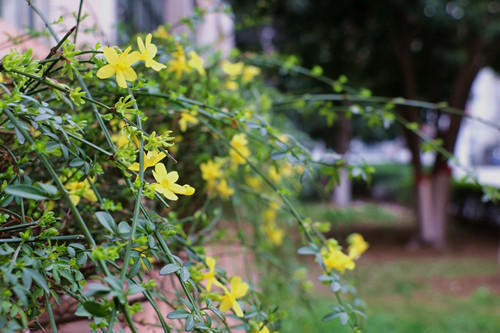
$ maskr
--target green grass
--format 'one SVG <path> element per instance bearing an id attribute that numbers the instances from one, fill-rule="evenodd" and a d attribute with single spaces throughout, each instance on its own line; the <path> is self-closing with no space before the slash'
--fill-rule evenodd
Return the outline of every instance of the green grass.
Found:
<path id="1" fill-rule="evenodd" d="M 448 333 L 487 333 L 500 332 L 500 298 L 486 287 L 472 284 L 470 292 L 455 294 L 438 288 L 435 284 L 436 279 L 465 281 L 472 278 L 493 276 L 498 271 L 494 260 L 489 259 L 445 257 L 437 258 L 410 259 L 361 264 L 354 279 L 364 281 L 363 285 L 359 286 L 360 293 L 367 303 L 368 318 L 364 332 L 373 333 Z M 280 332 L 351 332 L 342 326 L 336 320 L 324 323 L 317 319 L 329 312 L 328 306 L 335 303 L 334 298 L 325 298 L 323 293 L 315 298 L 312 305 L 313 316 L 300 305 L 289 308 L 289 317 L 284 321 Z"/>
<path id="2" fill-rule="evenodd" d="M 375 204 L 367 204 L 352 206 L 344 208 L 336 207 L 332 205 L 321 203 L 305 203 L 300 206 L 300 211 L 306 216 L 310 218 L 314 221 L 327 222 L 331 223 L 334 227 L 341 226 L 366 225 L 387 226 L 408 225 L 410 222 L 394 212 L 383 206 Z"/>

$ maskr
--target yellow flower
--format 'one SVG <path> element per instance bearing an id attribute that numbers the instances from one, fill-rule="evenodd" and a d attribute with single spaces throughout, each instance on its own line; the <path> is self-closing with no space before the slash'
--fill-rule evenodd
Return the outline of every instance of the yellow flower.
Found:
<path id="1" fill-rule="evenodd" d="M 266 209 L 263 214 L 264 221 L 267 222 L 274 222 L 276 218 L 276 211 L 273 209 Z"/>
<path id="2" fill-rule="evenodd" d="M 160 26 L 153 32 L 153 36 L 157 38 L 169 39 L 170 35 L 163 25 L 161 26 Z"/>
<path id="3" fill-rule="evenodd" d="M 262 228 L 263 232 L 267 235 L 268 239 L 275 245 L 278 246 L 282 244 L 284 233 L 283 229 L 279 228 L 273 223 L 269 223 Z"/>
<path id="4" fill-rule="evenodd" d="M 228 311 L 231 307 L 235 314 L 239 317 L 243 317 L 243 312 L 237 300 L 237 299 L 245 296 L 249 288 L 248 284 L 244 283 L 240 276 L 233 276 L 230 281 L 230 291 L 225 286 L 219 285 L 224 289 L 225 293 L 221 298 L 221 302 L 219 308 L 221 312 Z"/>
<path id="5" fill-rule="evenodd" d="M 260 70 L 258 67 L 252 66 L 245 66 L 242 76 L 242 81 L 245 83 L 252 81 L 254 77 L 260 74 Z"/>
<path id="6" fill-rule="evenodd" d="M 74 205 L 78 205 L 82 196 L 91 202 L 97 202 L 97 198 L 89 183 L 88 179 L 81 182 L 70 182 L 65 185 L 65 187 L 68 191 L 70 195 L 71 200 Z"/>
<path id="7" fill-rule="evenodd" d="M 189 58 L 188 63 L 189 66 L 197 71 L 201 75 L 205 75 L 205 70 L 203 66 L 204 62 L 204 60 L 200 57 L 198 55 L 195 51 L 190 51 L 188 54 Z"/>
<path id="8" fill-rule="evenodd" d="M 228 198 L 234 194 L 234 189 L 228 186 L 228 185 L 225 179 L 223 179 L 216 185 L 215 189 L 223 200 L 227 199 Z"/>
<path id="9" fill-rule="evenodd" d="M 140 256 L 139 260 L 141 260 L 141 266 L 144 271 L 147 271 L 148 269 L 147 265 L 143 262 L 146 261 L 147 261 L 150 263 L 155 260 L 154 256 L 148 253 L 148 246 L 144 245 L 141 245 L 132 249 L 138 252 L 139 252 Z"/>
<path id="10" fill-rule="evenodd" d="M 261 189 L 262 182 L 260 178 L 257 176 L 247 176 L 245 179 L 247 184 L 253 189 L 257 191 Z"/>
<path id="11" fill-rule="evenodd" d="M 326 247 L 321 250 L 321 256 L 327 272 L 329 272 L 333 269 L 337 270 L 340 274 L 344 273 L 346 269 L 351 270 L 355 269 L 355 264 L 353 258 L 343 253 L 340 248 L 338 244 L 333 240 L 329 240 Z"/>
<path id="12" fill-rule="evenodd" d="M 241 164 L 245 164 L 245 158 L 248 158 L 250 154 L 250 151 L 247 146 L 248 142 L 245 134 L 241 133 L 242 134 L 235 134 L 231 140 L 231 144 L 232 148 L 229 153 L 232 159 L 233 163 L 237 165 Z"/>
<path id="13" fill-rule="evenodd" d="M 194 194 L 195 192 L 195 188 L 187 184 L 183 185 L 183 188 L 184 186 L 186 193 L 185 191 L 185 195 L 189 196 Z"/>
<path id="14" fill-rule="evenodd" d="M 277 172 L 275 167 L 273 166 L 271 166 L 269 170 L 269 174 L 268 175 L 271 180 L 275 182 L 279 182 L 281 179 L 281 175 Z"/>
<path id="15" fill-rule="evenodd" d="M 167 67 L 165 65 L 160 63 L 153 60 L 157 52 L 157 47 L 151 43 L 152 35 L 150 32 L 145 39 L 145 44 L 140 37 L 137 37 L 137 42 L 140 54 L 140 58 L 139 59 L 144 61 L 147 68 L 151 68 L 156 71 L 159 71 Z"/>
<path id="16" fill-rule="evenodd" d="M 114 48 L 108 47 L 104 47 L 103 50 L 104 56 L 108 64 L 100 68 L 97 73 L 97 77 L 101 79 L 112 77 L 114 75 L 116 75 L 116 81 L 118 85 L 123 88 L 127 88 L 127 84 L 126 81 L 133 81 L 137 79 L 137 76 L 134 70 L 131 66 L 139 59 L 139 53 L 135 51 L 129 54 L 131 48 L 129 47 L 122 52 L 118 54 Z"/>
<path id="17" fill-rule="evenodd" d="M 359 233 L 352 233 L 348 238 L 348 243 L 350 244 L 348 250 L 349 256 L 354 259 L 357 259 L 368 249 L 369 245 Z"/>
<path id="18" fill-rule="evenodd" d="M 128 136 L 124 133 L 123 132 L 119 132 L 119 133 L 111 135 L 111 140 L 115 143 L 118 148 L 125 146 L 129 141 L 129 140 Z"/>
<path id="19" fill-rule="evenodd" d="M 237 82 L 230 80 L 231 81 L 227 81 L 224 85 L 225 88 L 229 90 L 234 91 L 238 89 L 238 87 L 239 87 Z"/>
<path id="20" fill-rule="evenodd" d="M 155 165 L 155 169 L 153 172 L 153 176 L 157 182 L 157 183 L 152 184 L 153 188 L 158 192 L 164 195 L 167 199 L 172 200 L 177 200 L 178 198 L 176 194 L 189 195 L 194 194 L 194 188 L 185 185 L 183 186 L 176 184 L 179 177 L 178 173 L 176 171 L 172 171 L 167 173 L 164 163 L 159 163 Z"/>
<path id="21" fill-rule="evenodd" d="M 293 169 L 291 164 L 287 162 L 286 162 L 282 164 L 280 168 L 280 174 L 284 176 L 282 177 L 289 177 L 293 175 Z"/>
<path id="22" fill-rule="evenodd" d="M 162 152 L 156 151 L 151 151 L 144 154 L 144 170 L 145 170 L 150 167 L 153 167 L 164 158 L 166 157 L 166 154 Z M 129 170 L 135 171 L 138 172 L 140 168 L 140 164 L 138 162 L 134 162 L 133 164 L 129 166 Z"/>
<path id="23" fill-rule="evenodd" d="M 196 117 L 198 113 L 196 111 L 192 111 L 188 112 L 187 110 L 182 110 L 185 111 L 181 113 L 181 117 L 179 121 L 179 124 L 181 132 L 185 132 L 187 129 L 189 124 L 194 125 L 198 124 L 199 120 Z"/>
<path id="24" fill-rule="evenodd" d="M 210 257 L 206 257 L 206 265 L 208 266 L 209 270 L 207 273 L 203 274 L 202 279 L 207 280 L 206 283 L 206 289 L 209 293 L 210 291 L 213 283 L 217 283 L 217 281 L 215 277 L 215 266 L 216 262 L 214 258 Z"/>
<path id="25" fill-rule="evenodd" d="M 260 322 L 258 326 L 260 328 L 258 328 L 259 330 L 255 332 L 257 333 L 270 333 L 270 332 L 267 326 L 265 326 L 263 322 Z M 278 331 L 274 331 L 273 333 L 279 333 Z"/>
<path id="26" fill-rule="evenodd" d="M 269 203 L 269 209 L 279 210 L 280 208 L 280 204 L 276 202 L 273 201 Z"/>
<path id="27" fill-rule="evenodd" d="M 181 45 L 177 45 L 177 49 L 173 54 L 173 59 L 169 62 L 169 66 L 168 71 L 173 72 L 175 72 L 177 79 L 181 78 L 183 72 L 190 72 L 190 69 L 186 61 L 186 57 L 185 56 L 184 51 Z"/>
<path id="28" fill-rule="evenodd" d="M 277 137 L 281 142 L 286 143 L 289 141 L 289 136 L 286 134 L 281 134 L 277 135 Z"/>
<path id="29" fill-rule="evenodd" d="M 244 67 L 244 64 L 241 62 L 236 63 L 232 63 L 226 60 L 225 59 L 222 63 L 222 68 L 223 72 L 230 76 L 234 77 L 235 76 L 241 75 Z"/>
<path id="30" fill-rule="evenodd" d="M 298 175 L 302 175 L 304 173 L 305 169 L 306 168 L 302 165 L 298 164 L 295 167 L 296 171 Z"/>
<path id="31" fill-rule="evenodd" d="M 222 177 L 222 172 L 221 168 L 222 166 L 221 161 L 214 161 L 210 160 L 205 163 L 201 163 L 200 168 L 202 175 L 202 179 L 203 179 L 208 182 L 211 182 L 216 180 Z"/>

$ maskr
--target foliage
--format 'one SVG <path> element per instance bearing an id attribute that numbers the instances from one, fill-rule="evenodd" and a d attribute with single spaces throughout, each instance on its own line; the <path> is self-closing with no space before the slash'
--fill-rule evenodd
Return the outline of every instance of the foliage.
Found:
<path id="1" fill-rule="evenodd" d="M 344 164 L 332 165 L 314 162 L 306 149 L 280 126 L 282 118 L 269 113 L 272 102 L 280 93 L 265 85 L 256 67 L 234 59 L 222 60 L 217 54 L 201 58 L 185 36 L 172 36 L 164 26 L 152 36 L 139 37 L 124 49 L 97 45 L 93 49 L 78 50 L 68 39 L 76 32 L 81 17 L 77 14 L 77 26 L 60 39 L 44 17 L 40 15 L 57 44 L 44 60 L 34 60 L 30 51 L 20 54 L 13 52 L 2 59 L 1 108 L 0 177 L 2 182 L 0 236 L 0 329 L 6 333 L 36 327 L 45 312 L 54 331 L 56 324 L 53 307 L 70 299 L 77 303 L 75 315 L 91 319 L 90 327 L 94 332 L 124 321 L 134 333 L 138 329 L 132 315 L 142 310 L 133 300 L 139 293 L 151 304 L 163 329 L 168 332 L 174 330 L 222 332 L 237 327 L 249 332 L 271 332 L 278 329 L 285 313 L 265 297 L 266 281 L 278 271 L 283 280 L 296 270 L 292 260 L 278 260 L 286 247 L 292 248 L 290 258 L 296 254 L 296 242 L 284 237 L 285 233 L 298 234 L 304 246 L 297 252 L 314 256 L 322 272 L 319 280 L 330 286 L 337 302 L 332 313 L 325 320 L 338 318 L 357 332 L 362 327 L 363 313 L 355 291 L 342 274 L 345 269 L 354 269 L 355 261 L 367 246 L 362 237 L 354 235 L 346 252 L 334 239 L 326 240 L 314 222 L 301 216 L 292 202 L 300 188 L 300 179 L 318 171 L 334 173 L 341 166 L 350 169 L 353 174 L 366 174 L 366 170 Z M 223 217 L 234 219 L 239 244 L 254 251 L 256 262 L 249 269 L 258 271 L 262 276 L 256 284 L 245 282 L 238 276 L 230 276 L 205 249 L 226 237 L 225 228 L 219 226 Z M 168 294 L 147 274 L 156 268 L 176 281 Z M 285 285 L 283 290 L 305 290 L 311 287 L 299 273 L 296 281 Z M 160 311 L 159 302 L 165 303 L 172 311 L 165 317 Z M 278 212 L 286 217 L 285 221 L 277 219 Z M 334 258 L 343 258 L 340 267 Z"/>

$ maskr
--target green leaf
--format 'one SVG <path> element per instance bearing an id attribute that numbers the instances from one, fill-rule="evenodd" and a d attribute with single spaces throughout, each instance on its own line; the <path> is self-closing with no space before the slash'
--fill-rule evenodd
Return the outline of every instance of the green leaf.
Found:
<path id="1" fill-rule="evenodd" d="M 46 293 L 49 293 L 49 289 L 46 282 L 45 278 L 38 272 L 32 269 L 26 268 L 25 267 L 24 273 L 30 275 L 33 280 L 41 287 L 43 288 Z"/>
<path id="2" fill-rule="evenodd" d="M 183 282 L 185 282 L 190 278 L 190 274 L 188 269 L 185 267 L 183 267 L 180 273 L 180 277 Z"/>
<path id="3" fill-rule="evenodd" d="M 339 318 L 342 325 L 344 325 L 348 322 L 349 318 L 348 314 L 345 312 L 332 312 L 323 317 L 322 320 L 324 322 L 332 320 L 336 318 Z"/>
<path id="4" fill-rule="evenodd" d="M 109 293 L 111 289 L 109 287 L 99 283 L 92 283 L 88 284 L 88 289 L 82 294 L 87 297 L 93 296 L 97 294 L 101 296 L 105 295 Z"/>
<path id="5" fill-rule="evenodd" d="M 122 235 L 126 235 L 130 233 L 130 227 L 128 223 L 124 221 L 123 221 L 119 223 L 118 228 L 118 233 Z"/>
<path id="6" fill-rule="evenodd" d="M 33 185 L 23 184 L 17 184 L 15 185 L 10 185 L 5 188 L 5 192 L 14 196 L 35 200 L 45 200 L 50 199 L 51 195 L 42 189 L 38 187 Z"/>
<path id="7" fill-rule="evenodd" d="M 116 228 L 116 224 L 112 216 L 108 213 L 103 211 L 98 211 L 100 212 L 96 212 L 96 216 L 101 225 L 105 228 L 112 233 L 115 233 Z"/>
<path id="8" fill-rule="evenodd" d="M 162 268 L 159 273 L 161 275 L 166 275 L 174 273 L 181 269 L 181 267 L 177 264 L 168 264 Z"/>
<path id="9" fill-rule="evenodd" d="M 193 315 L 189 315 L 191 316 L 188 316 L 186 321 L 185 328 L 186 331 L 192 331 L 192 330 L 194 326 L 194 319 Z"/>
<path id="10" fill-rule="evenodd" d="M 58 190 L 57 187 L 53 186 L 53 185 L 41 183 L 37 183 L 38 186 L 44 191 L 51 196 L 53 196 L 57 195 Z"/>
<path id="11" fill-rule="evenodd" d="M 167 315 L 168 320 L 169 319 L 182 319 L 186 318 L 191 314 L 185 310 L 176 310 L 171 312 Z"/>
<path id="12" fill-rule="evenodd" d="M 303 247 L 298 250 L 298 254 L 305 255 L 312 255 L 316 254 L 317 250 L 311 247 Z"/>
<path id="13" fill-rule="evenodd" d="M 109 311 L 108 307 L 102 304 L 92 301 L 87 301 L 82 304 L 85 310 L 89 313 L 97 317 L 104 317 L 108 316 L 109 312 Z"/>

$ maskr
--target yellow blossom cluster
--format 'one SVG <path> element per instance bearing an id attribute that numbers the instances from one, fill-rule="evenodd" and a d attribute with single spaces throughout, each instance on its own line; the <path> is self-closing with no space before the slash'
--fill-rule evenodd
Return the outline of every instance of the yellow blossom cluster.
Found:
<path id="1" fill-rule="evenodd" d="M 71 200 L 74 205 L 78 205 L 82 196 L 84 198 L 92 202 L 97 202 L 97 198 L 92 188 L 88 179 L 79 182 L 75 181 L 70 182 L 65 185 L 66 190 L 68 190 Z"/>
<path id="2" fill-rule="evenodd" d="M 225 88 L 233 91 L 238 89 L 239 85 L 237 81 L 238 77 L 241 77 L 241 80 L 244 84 L 252 81 L 254 77 L 260 74 L 260 69 L 257 67 L 249 65 L 245 66 L 243 62 L 232 63 L 226 60 L 221 62 L 222 71 L 228 75 L 228 80 L 225 84 Z"/>
<path id="3" fill-rule="evenodd" d="M 245 296 L 249 288 L 248 284 L 242 281 L 241 277 L 237 276 L 233 276 L 230 280 L 230 287 L 229 289 L 217 280 L 215 276 L 215 267 L 216 263 L 215 259 L 211 257 L 206 257 L 206 264 L 209 270 L 202 277 L 203 280 L 206 280 L 206 290 L 210 292 L 213 284 L 219 287 L 224 291 L 224 294 L 220 296 L 220 303 L 219 308 L 221 312 L 225 312 L 232 308 L 235 314 L 239 317 L 243 317 L 243 311 L 237 300 L 237 299 Z"/>
<path id="4" fill-rule="evenodd" d="M 156 71 L 159 71 L 165 68 L 166 66 L 155 61 L 154 58 L 157 52 L 157 48 L 151 41 L 153 35 L 149 34 L 146 37 L 145 42 L 138 36 L 137 41 L 139 51 L 130 52 L 132 47 L 128 47 L 122 52 L 116 47 L 103 47 L 103 53 L 107 63 L 107 64 L 99 69 L 96 75 L 99 79 L 104 79 L 116 76 L 117 85 L 123 88 L 127 88 L 127 81 L 134 81 L 137 79 L 137 75 L 132 66 L 135 63 L 140 60 L 144 61 L 146 67 L 151 68 Z"/>
<path id="5" fill-rule="evenodd" d="M 178 44 L 176 48 L 176 51 L 172 53 L 172 58 L 169 63 L 169 67 L 168 71 L 175 73 L 176 78 L 179 80 L 184 72 L 189 73 L 194 70 L 204 77 L 205 74 L 204 61 L 195 51 L 191 50 L 188 54 L 189 59 L 186 59 L 185 51 L 182 45 Z"/>
<path id="6" fill-rule="evenodd" d="M 178 123 L 180 128 L 181 132 L 186 132 L 189 126 L 193 125 L 193 126 L 198 124 L 199 122 L 198 118 L 197 117 L 198 113 L 194 110 L 190 111 L 185 109 L 183 109 Z"/>
<path id="7" fill-rule="evenodd" d="M 348 240 L 349 244 L 348 250 L 348 254 L 343 253 L 341 247 L 336 240 L 330 239 L 327 242 L 325 247 L 321 251 L 321 257 L 324 265 L 327 272 L 331 272 L 334 268 L 338 273 L 343 274 L 347 270 L 353 270 L 355 267 L 355 260 L 359 258 L 367 249 L 369 245 L 360 234 L 355 233 L 349 236 Z"/>
<path id="8" fill-rule="evenodd" d="M 227 199 L 234 194 L 234 190 L 223 177 L 222 166 L 224 162 L 223 158 L 216 161 L 208 161 L 200 165 L 200 169 L 202 174 L 202 178 L 206 181 L 206 191 L 212 194 L 214 190 L 222 199 Z M 250 156 L 250 150 L 248 147 L 248 141 L 246 136 L 244 133 L 240 133 L 233 136 L 230 142 L 231 146 L 229 153 L 229 157 L 233 166 L 241 165 L 246 163 L 246 159 Z"/>
<path id="9" fill-rule="evenodd" d="M 240 133 L 233 136 L 230 142 L 232 148 L 229 153 L 233 164 L 236 165 L 244 164 L 247 162 L 244 160 L 250 156 L 250 151 L 248 147 L 248 141 L 246 136 L 244 133 Z"/>
<path id="10" fill-rule="evenodd" d="M 222 199 L 227 199 L 234 194 L 234 189 L 229 186 L 226 180 L 222 178 L 223 176 L 222 168 L 223 160 L 219 159 L 215 161 L 210 160 L 200 165 L 200 169 L 202 174 L 202 178 L 206 181 L 206 189 L 210 194 L 215 190 Z"/>
<path id="11" fill-rule="evenodd" d="M 268 208 L 264 211 L 263 216 L 264 224 L 261 230 L 267 237 L 271 243 L 277 246 L 281 245 L 283 241 L 284 234 L 284 230 L 280 228 L 276 225 L 276 219 L 278 208 L 279 210 L 279 206 L 276 202 L 271 202 Z"/>
<path id="12" fill-rule="evenodd" d="M 176 183 L 179 177 L 178 173 L 175 171 L 167 172 L 165 165 L 159 162 L 166 157 L 165 153 L 157 151 L 150 151 L 145 153 L 143 159 L 143 164 L 144 170 L 154 167 L 153 176 L 156 181 L 157 182 L 152 184 L 152 188 L 157 192 L 164 195 L 168 200 L 178 200 L 177 194 L 189 196 L 195 194 L 195 189 L 189 185 L 180 185 Z M 140 164 L 136 162 L 129 166 L 129 169 L 133 171 L 139 172 Z"/>

